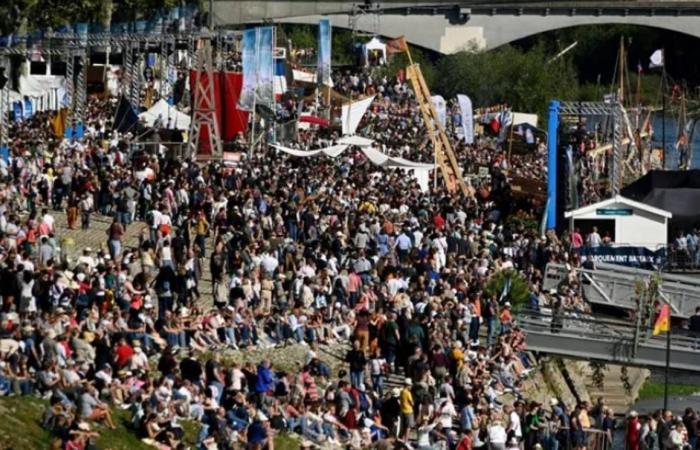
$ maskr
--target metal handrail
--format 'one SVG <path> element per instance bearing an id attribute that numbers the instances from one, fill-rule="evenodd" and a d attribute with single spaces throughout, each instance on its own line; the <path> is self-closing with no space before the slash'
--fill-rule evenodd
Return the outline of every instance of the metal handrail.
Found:
<path id="1" fill-rule="evenodd" d="M 564 313 L 559 317 L 561 325 L 554 334 L 582 337 L 599 340 L 616 340 L 625 339 L 634 340 L 635 327 L 628 322 L 612 319 L 581 316 L 575 316 L 570 313 Z M 517 320 L 520 327 L 526 331 L 539 331 L 546 330 L 552 333 L 551 324 L 556 315 L 550 314 L 543 314 L 528 310 L 520 313 Z M 694 335 L 687 330 L 671 329 L 672 347 L 678 349 L 686 348 L 697 351 L 700 335 Z M 652 327 L 641 327 L 641 336 L 645 336 L 644 344 L 656 347 L 665 347 L 665 335 L 653 336 Z"/>

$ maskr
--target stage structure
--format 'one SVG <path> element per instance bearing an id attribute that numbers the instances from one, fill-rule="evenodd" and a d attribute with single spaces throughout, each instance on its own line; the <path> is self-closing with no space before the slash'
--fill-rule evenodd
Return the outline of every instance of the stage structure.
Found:
<path id="1" fill-rule="evenodd" d="M 204 35 L 210 43 L 210 56 L 216 55 L 216 61 L 225 61 L 228 53 L 235 50 L 235 44 L 242 34 L 238 31 L 220 30 L 213 33 L 186 28 L 171 33 L 153 32 L 135 32 L 119 31 L 95 33 L 55 32 L 44 32 L 42 38 L 29 42 L 28 36 L 16 37 L 0 49 L 0 67 L 5 67 L 4 76 L 10 79 L 0 90 L 0 146 L 7 142 L 6 129 L 10 107 L 11 76 L 14 67 L 11 58 L 19 56 L 28 59 L 37 54 L 52 62 L 61 61 L 65 63 L 66 94 L 64 105 L 68 110 L 66 126 L 71 126 L 83 122 L 86 109 L 87 91 L 86 78 L 91 55 L 98 50 L 102 52 L 106 49 L 107 56 L 121 53 L 123 74 L 122 92 L 134 107 L 139 107 L 144 75 L 140 69 L 147 53 L 160 54 L 161 83 L 159 93 L 163 96 L 171 95 L 173 87 L 173 77 L 169 76 L 176 66 L 189 71 L 194 66 L 197 44 Z M 187 56 L 180 62 L 176 61 L 177 50 L 186 50 Z"/>
<path id="2" fill-rule="evenodd" d="M 624 165 L 623 156 L 623 109 L 621 104 L 618 100 L 607 102 L 561 102 L 553 99 L 549 104 L 547 137 L 548 161 L 547 165 L 548 169 L 546 224 L 546 229 L 556 229 L 564 224 L 563 220 L 564 210 L 580 208 L 576 197 L 576 189 L 570 175 L 574 173 L 573 165 L 573 154 L 575 150 L 567 143 L 559 143 L 562 121 L 575 119 L 580 122 L 587 118 L 594 118 L 606 125 L 612 125 L 611 139 L 612 143 L 608 164 L 610 165 L 609 176 L 610 193 L 613 197 L 619 194 L 622 187 Z M 604 135 L 608 133 L 605 129 Z"/>

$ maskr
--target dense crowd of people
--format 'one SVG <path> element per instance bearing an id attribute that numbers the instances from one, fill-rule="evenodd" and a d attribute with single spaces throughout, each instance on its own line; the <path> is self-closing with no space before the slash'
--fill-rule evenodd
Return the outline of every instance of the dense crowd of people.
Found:
<path id="1" fill-rule="evenodd" d="M 54 134 L 50 115 L 39 113 L 10 127 L 10 158 L 0 162 L 0 297 L 0 394 L 41 396 L 49 402 L 41 423 L 56 436 L 56 448 L 92 448 L 100 426 L 114 428 L 113 408 L 130 410 L 130 426 L 144 441 L 158 448 L 184 448 L 183 420 L 198 422 L 197 449 L 273 448 L 276 432 L 299 433 L 302 447 L 459 449 L 586 448 L 591 427 L 609 434 L 614 427 L 611 410 L 582 404 L 570 412 L 554 398 L 544 406 L 525 398 L 521 387 L 537 363 L 525 351 L 525 336 L 515 320 L 514 307 L 564 309 L 586 313 L 588 308 L 572 285 L 551 293 L 541 292 L 544 265 L 551 261 L 577 263 L 569 236 L 541 235 L 522 221 L 537 214 L 532 202 L 513 199 L 501 175 L 504 152 L 495 139 L 484 137 L 470 147 L 458 142 L 454 125 L 449 127 L 461 165 L 491 167 L 491 180 L 472 198 L 449 194 L 441 187 L 422 193 L 415 181 L 398 171 L 378 171 L 361 154 L 349 152 L 335 159 L 296 159 L 261 145 L 236 167 L 172 158 L 168 152 L 132 151 L 133 135 L 111 130 L 115 101 L 91 99 L 84 139 L 58 139 Z M 375 79 L 363 72 L 336 75 L 339 92 L 380 93 L 359 129 L 385 146 L 387 153 L 417 161 L 432 161 L 432 152 L 416 104 L 405 80 Z M 68 228 L 90 230 L 94 214 L 111 217 L 102 247 L 81 247 L 78 256 L 70 255 L 55 216 L 65 210 Z M 293 371 L 266 357 L 256 363 L 226 363 L 221 354 L 255 348 L 265 350 L 291 344 L 304 345 L 306 357 Z M 503 272 L 526 283 L 531 295 L 516 299 L 494 281 Z M 332 344 L 344 350 L 340 364 L 322 359 L 320 347 Z M 516 158 L 517 170 L 526 175 L 541 163 Z M 328 137 L 314 128 L 300 137 L 311 142 Z M 138 244 L 125 238 L 137 226 Z M 205 272 L 212 287 L 202 287 Z"/>

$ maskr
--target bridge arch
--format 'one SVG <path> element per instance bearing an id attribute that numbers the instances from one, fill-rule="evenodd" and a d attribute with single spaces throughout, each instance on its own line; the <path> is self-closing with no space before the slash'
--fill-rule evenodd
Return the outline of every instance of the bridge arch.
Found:
<path id="1" fill-rule="evenodd" d="M 379 34 L 386 36 L 395 36 L 404 35 L 412 44 L 445 54 L 453 53 L 470 48 L 488 50 L 538 34 L 559 29 L 581 26 L 621 24 L 651 27 L 678 32 L 700 38 L 700 16 L 687 16 L 599 15 L 500 15 L 474 14 L 463 24 L 456 24 L 444 15 L 416 15 L 382 14 L 379 20 Z M 316 24 L 322 16 L 314 15 L 277 20 L 282 23 Z M 350 16 L 346 14 L 327 15 L 334 27 L 349 28 Z M 373 32 L 373 24 L 369 17 L 358 19 L 356 26 L 359 31 Z"/>

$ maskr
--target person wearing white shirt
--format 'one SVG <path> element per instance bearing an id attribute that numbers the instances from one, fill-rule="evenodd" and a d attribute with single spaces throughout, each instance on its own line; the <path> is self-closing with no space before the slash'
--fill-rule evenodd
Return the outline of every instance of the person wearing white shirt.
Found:
<path id="1" fill-rule="evenodd" d="M 522 439 L 522 429 L 520 416 L 516 410 L 511 406 L 507 406 L 506 411 L 508 414 L 508 430 L 517 440 L 519 443 Z"/>
<path id="2" fill-rule="evenodd" d="M 588 235 L 587 240 L 587 244 L 588 246 L 593 248 L 601 246 L 602 240 L 598 232 L 597 227 L 594 226 L 592 232 Z"/>
<path id="3" fill-rule="evenodd" d="M 261 265 L 266 273 L 271 276 L 279 265 L 279 261 L 269 252 L 265 252 L 262 256 L 261 261 Z"/>
<path id="4" fill-rule="evenodd" d="M 507 438 L 507 433 L 502 421 L 500 419 L 496 419 L 491 426 L 488 427 L 488 441 L 490 450 L 505 450 Z"/>
<path id="5" fill-rule="evenodd" d="M 438 422 L 429 423 L 426 417 L 422 417 L 417 432 L 417 446 L 419 450 L 431 450 L 434 448 L 431 441 L 431 433 L 436 426 Z"/>
<path id="6" fill-rule="evenodd" d="M 452 429 L 453 425 L 453 418 L 457 416 L 457 412 L 450 398 L 444 393 L 440 401 L 437 412 L 444 431 L 447 432 Z"/>
<path id="7" fill-rule="evenodd" d="M 136 345 L 134 348 L 135 353 L 134 354 L 129 361 L 131 370 L 141 370 L 148 371 L 149 367 L 148 357 L 142 349 L 139 342 L 139 345 Z"/>

